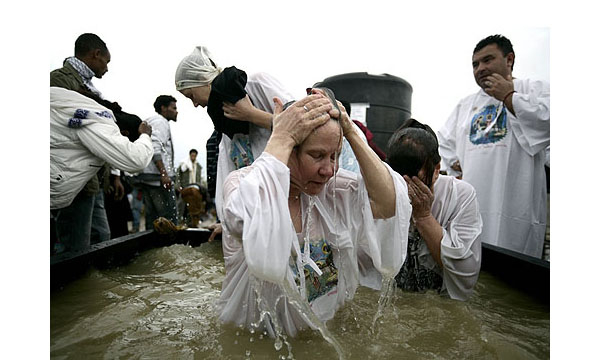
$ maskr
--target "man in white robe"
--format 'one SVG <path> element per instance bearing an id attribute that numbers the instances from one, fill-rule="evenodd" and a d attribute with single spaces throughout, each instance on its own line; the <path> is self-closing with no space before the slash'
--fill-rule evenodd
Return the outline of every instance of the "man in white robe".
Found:
<path id="1" fill-rule="evenodd" d="M 472 184 L 477 193 L 483 222 L 482 241 L 538 258 L 542 256 L 546 222 L 546 182 L 544 168 L 545 150 L 550 143 L 550 97 L 549 84 L 543 81 L 513 78 L 512 74 L 515 57 L 511 42 L 501 35 L 493 35 L 479 42 L 473 53 L 473 74 L 481 90 L 461 100 L 438 133 L 440 151 L 443 161 L 442 169 Z"/>

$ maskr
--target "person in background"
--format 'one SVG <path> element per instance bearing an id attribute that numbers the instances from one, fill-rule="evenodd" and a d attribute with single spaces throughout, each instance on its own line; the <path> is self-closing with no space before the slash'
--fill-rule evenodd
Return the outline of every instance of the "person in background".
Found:
<path id="1" fill-rule="evenodd" d="M 480 41 L 473 50 L 472 65 L 474 78 L 480 89 L 477 93 L 470 95 L 459 102 L 443 127 L 438 131 L 439 149 L 443 162 L 442 169 L 451 175 L 460 177 L 472 185 L 476 190 L 484 225 L 481 236 L 483 242 L 538 258 L 542 256 L 546 226 L 547 200 L 546 181 L 544 168 L 546 149 L 550 143 L 550 88 L 547 82 L 512 77 L 515 55 L 511 41 L 502 35 L 492 35 Z"/>
<path id="2" fill-rule="evenodd" d="M 320 90 L 313 90 L 313 94 L 288 106 L 282 113 L 283 103 L 277 98 L 272 134 L 264 151 L 251 165 L 230 173 L 225 181 L 223 191 L 223 250 L 226 273 L 218 306 L 221 321 L 249 327 L 256 323 L 272 335 L 276 335 L 278 326 L 287 334 L 293 336 L 301 329 L 317 326 L 294 307 L 290 296 L 297 297 L 323 322 L 331 319 L 339 307 L 352 298 L 359 284 L 381 289 L 381 280 L 368 283 L 359 281 L 359 269 L 366 269 L 391 278 L 399 271 L 406 254 L 406 242 L 410 213 L 410 207 L 405 181 L 380 160 L 359 135 L 342 107 Z M 359 162 L 360 174 L 336 167 L 344 136 L 348 140 Z M 368 262 L 362 263 L 356 252 L 361 242 Z M 261 317 L 261 310 L 269 307 L 271 316 Z M 259 308 L 257 296 L 261 299 Z"/>
<path id="3" fill-rule="evenodd" d="M 143 195 L 142 190 L 138 187 L 132 185 L 132 190 L 130 195 L 128 197 L 132 214 L 132 224 L 131 228 L 130 233 L 138 233 L 141 229 L 141 217 L 143 210 Z"/>
<path id="4" fill-rule="evenodd" d="M 127 235 L 129 234 L 128 222 L 133 220 L 132 210 L 127 195 L 132 191 L 131 186 L 127 180 L 127 177 L 121 177 L 114 174 L 110 174 L 110 179 L 109 184 L 113 184 L 117 182 L 121 182 L 121 187 L 123 191 L 116 187 L 110 186 L 106 189 L 104 189 L 104 205 L 110 229 L 110 235 L 111 239 Z"/>
<path id="5" fill-rule="evenodd" d="M 216 182 L 219 144 L 221 140 L 221 135 L 218 131 L 214 130 L 206 144 L 207 188 L 208 195 L 210 200 L 207 204 L 207 211 L 211 212 L 211 214 L 214 209 L 214 216 L 216 219 L 216 211 L 214 201 L 216 189 Z"/>
<path id="6" fill-rule="evenodd" d="M 120 111 L 118 104 L 105 101 L 101 93 L 92 82 L 92 77 L 101 78 L 108 70 L 108 64 L 111 59 L 111 55 L 104 41 L 96 35 L 91 33 L 83 33 L 75 40 L 74 55 L 65 59 L 62 68 L 53 70 L 50 74 L 50 86 L 59 87 L 75 91 L 93 99 L 112 110 L 114 115 L 117 107 Z M 87 195 L 94 195 L 95 199 L 92 225 L 92 243 L 108 240 L 110 236 L 110 229 L 104 205 L 104 192 L 102 188 L 107 185 L 110 168 L 106 166 L 97 170 L 97 177 L 92 177 L 82 190 Z M 121 182 L 112 184 L 117 191 L 122 192 Z"/>
<path id="7" fill-rule="evenodd" d="M 71 252 L 83 251 L 89 248 L 91 236 L 91 226 L 96 195 L 87 193 L 82 190 L 89 180 L 95 177 L 98 170 L 107 162 L 113 167 L 133 172 L 141 171 L 150 161 L 153 153 L 151 139 L 152 127 L 143 121 L 138 127 L 139 138 L 133 142 L 122 134 L 110 110 L 77 92 L 57 87 L 50 87 L 50 203 L 51 217 L 55 222 L 53 228 L 55 233 L 50 236 L 56 238 L 66 251 Z"/>
<path id="8" fill-rule="evenodd" d="M 200 164 L 197 160 L 198 152 L 196 149 L 191 149 L 189 152 L 189 157 L 185 160 L 181 162 L 177 169 L 176 184 L 177 188 L 183 188 L 191 184 L 202 184 L 203 182 L 201 172 L 202 168 Z"/>
<path id="9" fill-rule="evenodd" d="M 178 225 L 175 188 L 175 175 L 173 143 L 169 121 L 177 121 L 178 112 L 175 98 L 169 95 L 161 95 L 156 98 L 153 106 L 157 114 L 145 120 L 149 124 L 153 127 L 152 145 L 154 150 L 152 160 L 142 172 L 134 177 L 136 186 L 142 190 L 145 213 L 145 219 L 146 229 L 151 229 L 155 220 L 161 216 Z"/>
<path id="10" fill-rule="evenodd" d="M 481 242 L 479 237 L 482 230 L 482 221 L 474 188 L 466 182 L 453 177 L 439 174 L 441 157 L 438 152 L 437 138 L 431 127 L 409 118 L 390 138 L 388 146 L 387 163 L 397 172 L 403 176 L 408 186 L 408 193 L 412 206 L 412 213 L 408 238 L 408 252 L 406 260 L 396 277 L 397 286 L 405 291 L 422 292 L 431 289 L 456 300 L 467 300 L 472 293 L 478 278 L 481 264 Z"/>
<path id="11" fill-rule="evenodd" d="M 201 172 L 202 168 L 197 159 L 198 151 L 192 148 L 189 152 L 189 157 L 179 165 L 177 169 L 176 188 L 179 195 L 177 199 L 179 222 L 182 224 L 186 224 L 191 227 L 197 227 L 201 217 L 206 214 L 206 206 L 207 196 L 206 187 L 203 182 Z"/>

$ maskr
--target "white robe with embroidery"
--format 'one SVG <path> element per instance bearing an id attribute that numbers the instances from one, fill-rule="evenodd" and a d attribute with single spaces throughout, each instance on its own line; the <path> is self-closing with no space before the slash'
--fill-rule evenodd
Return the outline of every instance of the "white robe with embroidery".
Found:
<path id="1" fill-rule="evenodd" d="M 287 166 L 268 153 L 263 153 L 252 165 L 234 172 L 227 179 L 224 188 L 223 248 L 226 271 L 226 276 L 218 306 L 221 320 L 247 326 L 258 321 L 259 313 L 256 302 L 256 296 L 251 284 L 251 277 L 267 281 L 261 290 L 261 300 L 276 308 L 277 319 L 286 333 L 294 336 L 297 330 L 313 325 L 299 314 L 286 298 L 276 300 L 283 294 L 280 287 L 285 281 L 302 294 L 295 282 L 293 269 L 298 269 L 297 256 L 307 231 L 311 241 L 324 239 L 330 247 L 337 273 L 337 285 L 309 303 L 312 310 L 322 322 L 331 319 L 339 307 L 348 299 L 352 298 L 362 278 L 359 274 L 359 267 L 371 266 L 384 276 L 390 278 L 398 272 L 405 258 L 410 215 L 412 209 L 409 202 L 406 184 L 400 176 L 388 167 L 394 181 L 396 196 L 396 215 L 387 219 L 373 219 L 367 191 L 361 175 L 340 169 L 335 177 L 328 182 L 321 193 L 313 197 L 314 206 L 309 216 L 309 196 L 301 194 L 303 234 L 296 234 L 288 208 L 289 179 L 290 173 Z M 356 255 L 359 245 L 364 250 L 370 261 L 365 266 Z M 361 284 L 374 287 L 378 284 Z"/>
<path id="2" fill-rule="evenodd" d="M 544 168 L 545 150 L 550 145 L 550 92 L 548 82 L 515 79 L 512 100 L 516 116 L 506 109 L 502 112 L 502 102 L 488 95 L 482 90 L 461 100 L 438 135 L 443 167 L 450 175 L 454 172 L 448 167 L 458 160 L 463 170 L 463 180 L 469 182 L 476 190 L 483 222 L 481 241 L 539 258 L 542 254 L 546 223 L 547 203 L 546 181 Z"/>

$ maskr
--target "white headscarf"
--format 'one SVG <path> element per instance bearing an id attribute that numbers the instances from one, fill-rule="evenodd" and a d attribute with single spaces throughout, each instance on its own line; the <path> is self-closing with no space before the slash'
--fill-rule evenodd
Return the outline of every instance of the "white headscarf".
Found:
<path id="1" fill-rule="evenodd" d="M 203 86 L 209 85 L 212 81 L 222 70 L 215 62 L 211 60 L 209 50 L 203 46 L 197 46 L 190 55 L 186 56 L 180 63 L 177 68 L 175 76 L 175 84 L 178 91 L 188 88 Z"/>

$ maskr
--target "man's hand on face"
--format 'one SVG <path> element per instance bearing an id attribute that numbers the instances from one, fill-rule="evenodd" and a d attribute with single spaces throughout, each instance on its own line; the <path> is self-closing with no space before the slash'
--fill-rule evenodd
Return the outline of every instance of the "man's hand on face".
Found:
<path id="1" fill-rule="evenodd" d="M 500 74 L 495 73 L 488 76 L 483 82 L 484 86 L 484 91 L 489 95 L 497 99 L 498 100 L 503 101 L 506 95 L 513 91 L 514 91 L 514 86 L 512 76 L 508 74 L 507 78 L 503 78 Z"/>

